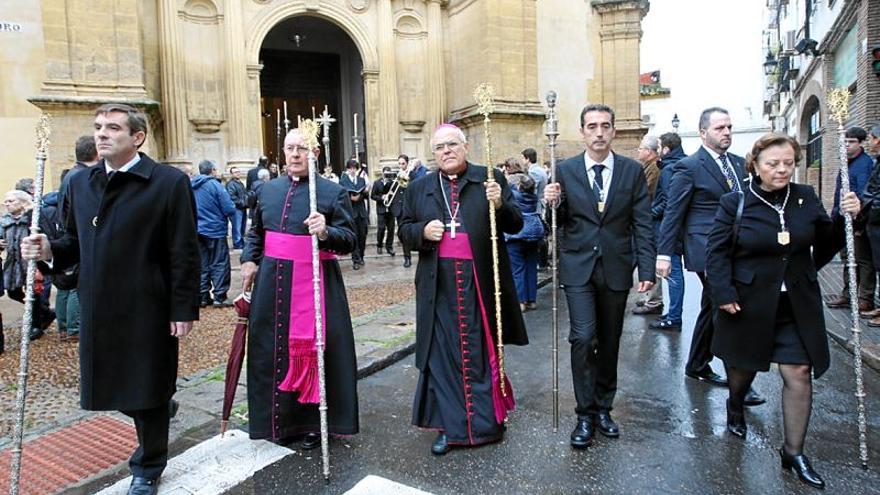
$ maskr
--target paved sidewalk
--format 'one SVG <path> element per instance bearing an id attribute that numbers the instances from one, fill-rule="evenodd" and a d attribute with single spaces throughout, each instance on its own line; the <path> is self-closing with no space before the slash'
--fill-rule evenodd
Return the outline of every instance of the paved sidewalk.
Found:
<path id="1" fill-rule="evenodd" d="M 827 332 L 835 341 L 852 353 L 853 349 L 852 340 L 852 322 L 849 309 L 830 309 L 825 306 L 826 324 Z M 880 372 L 880 328 L 868 327 L 866 319 L 860 319 L 859 326 L 861 330 L 862 350 L 862 357 L 863 363 Z M 843 284 L 843 265 L 839 260 L 828 265 L 819 272 L 819 279 L 823 295 L 841 293 Z"/>

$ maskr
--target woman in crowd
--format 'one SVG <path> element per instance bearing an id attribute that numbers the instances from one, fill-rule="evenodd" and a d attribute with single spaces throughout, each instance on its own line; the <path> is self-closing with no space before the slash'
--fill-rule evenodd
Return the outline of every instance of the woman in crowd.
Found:
<path id="1" fill-rule="evenodd" d="M 536 193 L 536 183 L 526 172 L 517 159 L 511 158 L 504 163 L 504 170 L 515 200 L 523 215 L 524 225 L 521 231 L 513 235 L 505 234 L 505 238 L 516 288 L 522 311 L 532 310 L 536 308 L 537 280 L 539 241 L 544 238 L 544 230 L 540 215 L 537 210 L 538 200 Z"/>
<path id="2" fill-rule="evenodd" d="M 844 244 L 842 222 L 832 223 L 811 186 L 791 183 L 794 168 L 802 156 L 798 142 L 787 135 L 771 133 L 762 137 L 754 144 L 745 165 L 752 178 L 741 193 L 729 193 L 722 197 L 708 243 L 707 276 L 715 303 L 721 308 L 716 314 L 712 352 L 724 361 L 728 377 L 727 428 L 734 435 L 743 439 L 748 431 L 744 418 L 743 400 L 757 372 L 768 371 L 771 363 L 777 363 L 783 381 L 782 396 L 784 443 L 779 452 L 783 469 L 794 470 L 803 482 L 822 489 L 825 484 L 803 452 L 812 405 L 812 376 L 819 378 L 829 367 L 829 353 L 817 272 Z M 859 200 L 851 192 L 841 200 L 841 210 L 851 214 L 859 211 Z"/>
<path id="3" fill-rule="evenodd" d="M 0 250 L 6 250 L 6 258 L 3 264 L 2 274 L 4 287 L 8 296 L 13 300 L 24 303 L 27 272 L 27 263 L 21 256 L 21 251 L 20 247 L 21 239 L 29 235 L 31 219 L 32 198 L 28 193 L 18 190 L 13 190 L 6 194 L 3 202 L 6 212 L 0 219 Z M 36 340 L 43 336 L 45 330 L 54 320 L 55 315 L 46 303 L 37 295 L 32 306 L 33 327 L 30 331 L 30 340 Z M 43 291 L 42 279 L 38 271 L 36 288 L 38 295 Z M 42 231 L 47 231 L 45 222 L 41 222 Z"/>

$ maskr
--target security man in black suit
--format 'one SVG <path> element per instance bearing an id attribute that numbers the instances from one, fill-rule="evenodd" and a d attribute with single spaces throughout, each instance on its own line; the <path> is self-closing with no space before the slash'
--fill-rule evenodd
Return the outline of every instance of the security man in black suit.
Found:
<path id="1" fill-rule="evenodd" d="M 385 206 L 386 199 L 392 187 L 395 175 L 389 166 L 385 166 L 382 170 L 383 177 L 373 184 L 370 195 L 372 199 L 376 202 L 377 226 L 377 254 L 383 254 L 383 248 L 389 255 L 394 256 L 393 242 L 395 230 L 395 216 L 391 209 L 391 205 Z M 392 200 L 392 205 L 394 200 L 399 200 L 402 198 L 402 189 L 399 187 L 397 192 Z M 398 194 L 401 198 L 397 198 Z"/>
<path id="2" fill-rule="evenodd" d="M 700 137 L 703 143 L 698 151 L 676 163 L 667 199 L 667 205 L 659 232 L 656 267 L 657 275 L 664 277 L 669 276 L 677 239 L 684 237 L 684 268 L 697 274 L 702 284 L 701 310 L 696 321 L 685 371 L 685 376 L 719 386 L 727 386 L 727 381 L 713 371 L 709 363 L 713 357 L 710 347 L 713 335 L 713 321 L 716 309 L 712 301 L 705 275 L 708 235 L 712 227 L 721 196 L 730 192 L 741 191 L 744 186 L 744 159 L 727 151 L 731 144 L 732 125 L 728 110 L 712 106 L 701 113 L 699 124 Z M 766 401 L 751 389 L 745 401 L 745 405 L 758 405 Z"/>
<path id="3" fill-rule="evenodd" d="M 610 415 L 617 386 L 617 362 L 627 297 L 633 284 L 632 275 L 634 267 L 638 267 L 638 292 L 647 292 L 654 284 L 653 262 L 655 254 L 650 203 L 646 181 L 640 163 L 610 151 L 615 134 L 613 109 L 605 105 L 593 103 L 581 111 L 580 123 L 586 151 L 561 163 L 557 170 L 557 182 L 545 187 L 544 199 L 547 204 L 558 208 L 558 221 L 561 226 L 559 280 L 564 287 L 569 311 L 572 373 L 576 400 L 577 425 L 571 435 L 571 446 L 581 449 L 591 445 L 596 427 L 606 437 L 619 437 L 619 428 Z"/>

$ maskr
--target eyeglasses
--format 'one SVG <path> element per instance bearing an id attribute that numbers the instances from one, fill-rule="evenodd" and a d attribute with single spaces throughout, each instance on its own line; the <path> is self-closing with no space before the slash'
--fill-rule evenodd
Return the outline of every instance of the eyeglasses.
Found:
<path id="1" fill-rule="evenodd" d="M 285 151 L 289 153 L 298 154 L 306 154 L 310 151 L 307 147 L 301 146 L 287 146 L 289 147 L 285 147 Z"/>
<path id="2" fill-rule="evenodd" d="M 438 143 L 433 146 L 433 151 L 438 152 L 442 152 L 446 150 L 447 147 L 450 150 L 454 150 L 458 148 L 462 143 L 455 141 L 449 141 L 442 143 Z"/>

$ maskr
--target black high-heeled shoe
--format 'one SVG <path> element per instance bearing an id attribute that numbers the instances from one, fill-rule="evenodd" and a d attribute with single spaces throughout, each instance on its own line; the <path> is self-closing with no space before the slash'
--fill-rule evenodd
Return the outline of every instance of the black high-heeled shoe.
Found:
<path id="1" fill-rule="evenodd" d="M 813 487 L 820 489 L 825 489 L 825 483 L 821 476 L 814 470 L 808 458 L 804 455 L 791 455 L 785 452 L 783 447 L 779 451 L 781 459 L 781 465 L 784 470 L 793 470 L 803 482 Z"/>
<path id="2" fill-rule="evenodd" d="M 731 409 L 729 398 L 727 401 L 727 428 L 730 433 L 739 438 L 745 438 L 747 433 L 747 426 L 745 422 L 743 410 L 735 411 Z"/>

